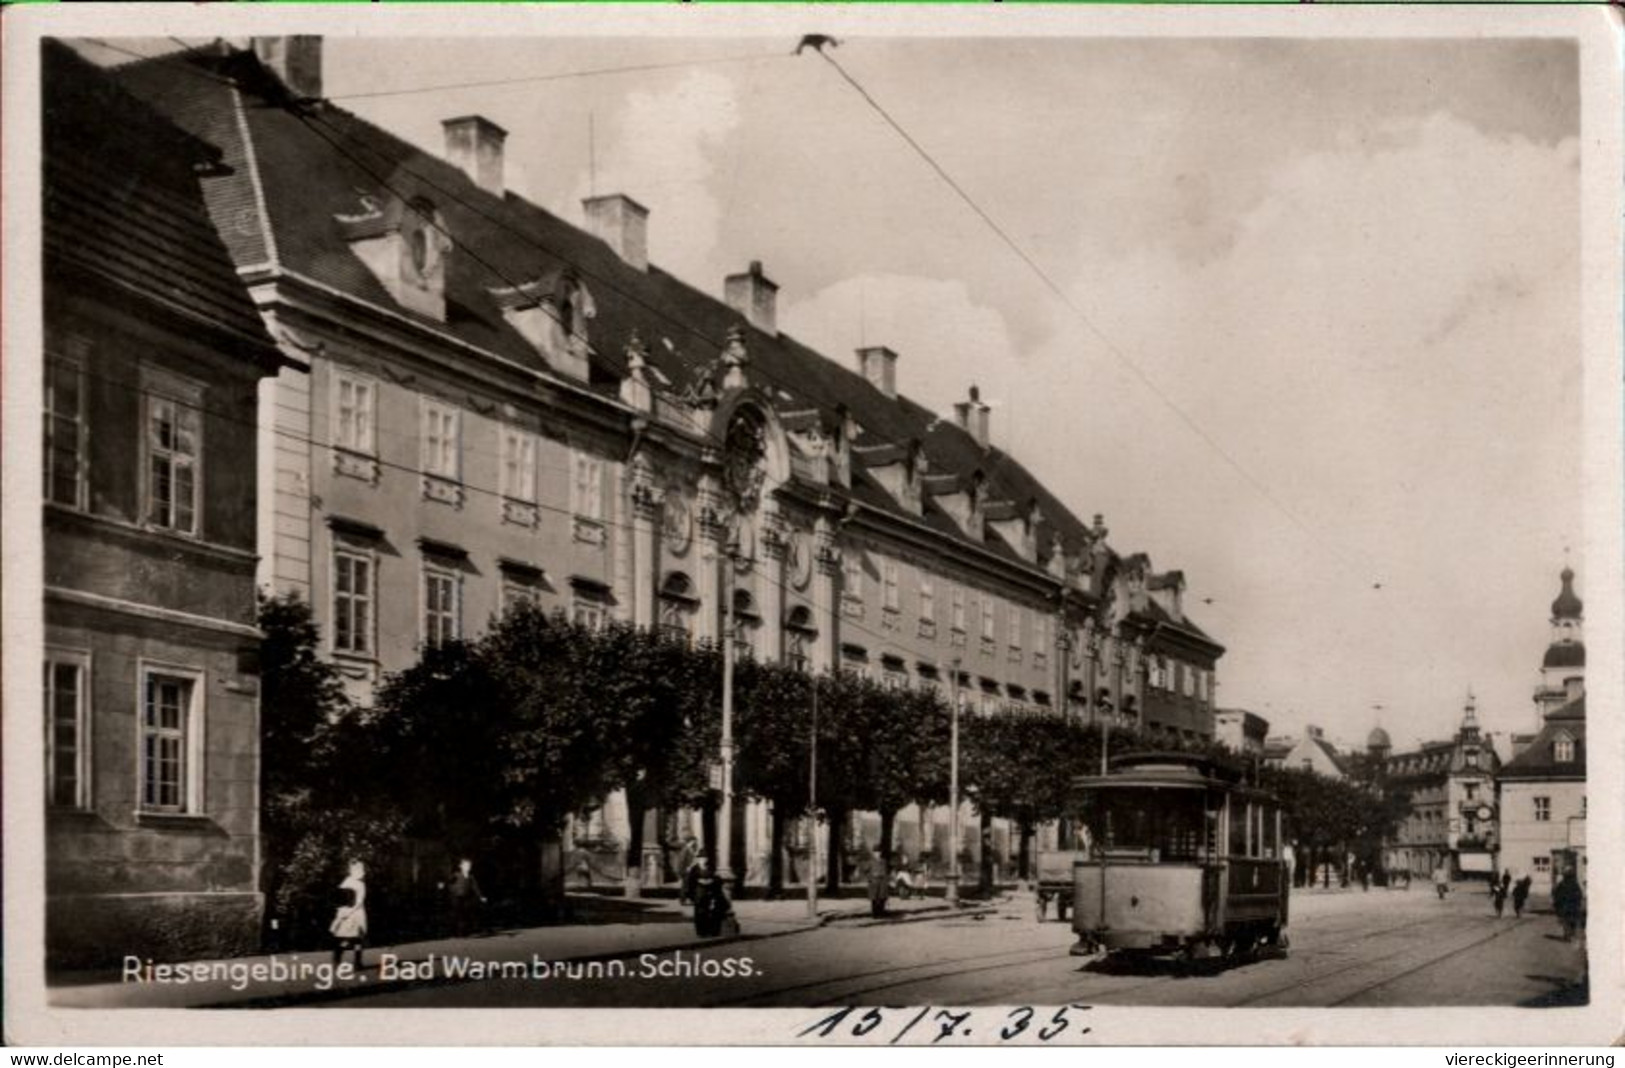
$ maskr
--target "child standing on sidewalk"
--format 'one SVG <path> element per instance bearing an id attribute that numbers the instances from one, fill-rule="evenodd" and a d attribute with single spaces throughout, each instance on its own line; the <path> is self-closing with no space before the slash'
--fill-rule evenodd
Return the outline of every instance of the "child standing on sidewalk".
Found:
<path id="1" fill-rule="evenodd" d="M 353 949 L 355 970 L 359 973 L 363 968 L 363 949 L 367 928 L 365 866 L 360 860 L 351 860 L 347 877 L 340 885 L 340 894 L 344 902 L 339 905 L 330 927 L 330 933 L 334 937 L 333 964 L 338 965 L 346 949 Z"/>

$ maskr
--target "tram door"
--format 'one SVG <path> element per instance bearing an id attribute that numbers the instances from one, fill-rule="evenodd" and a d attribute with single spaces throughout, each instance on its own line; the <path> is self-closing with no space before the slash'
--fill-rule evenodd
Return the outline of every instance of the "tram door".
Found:
<path id="1" fill-rule="evenodd" d="M 1275 920 L 1281 905 L 1284 887 L 1284 865 L 1281 860 L 1281 827 L 1279 809 L 1267 799 L 1237 791 L 1229 796 L 1226 832 L 1225 924 Z"/>

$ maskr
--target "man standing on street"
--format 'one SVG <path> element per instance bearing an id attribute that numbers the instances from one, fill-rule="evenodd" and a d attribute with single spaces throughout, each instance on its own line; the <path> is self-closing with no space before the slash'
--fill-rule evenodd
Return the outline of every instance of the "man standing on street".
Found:
<path id="1" fill-rule="evenodd" d="M 444 885 L 447 893 L 452 915 L 454 933 L 459 937 L 465 936 L 478 926 L 478 908 L 487 901 L 473 873 L 471 859 L 464 857 L 459 860 L 458 866 Z"/>
<path id="2" fill-rule="evenodd" d="M 1450 889 L 1449 875 L 1445 865 L 1442 861 L 1435 868 L 1432 876 L 1438 898 L 1444 900 Z"/>

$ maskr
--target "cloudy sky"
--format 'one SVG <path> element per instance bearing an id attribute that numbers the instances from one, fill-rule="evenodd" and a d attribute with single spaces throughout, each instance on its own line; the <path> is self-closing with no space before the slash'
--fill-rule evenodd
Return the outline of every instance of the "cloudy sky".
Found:
<path id="1" fill-rule="evenodd" d="M 1060 301 L 819 57 L 792 57 L 792 37 L 714 39 L 328 39 L 325 92 L 339 104 L 436 151 L 441 118 L 477 111 L 508 128 L 509 187 L 573 220 L 586 193 L 626 192 L 651 207 L 651 257 L 673 273 L 720 294 L 722 276 L 758 258 L 780 286 L 780 326 L 842 360 L 863 343 L 896 348 L 903 391 L 944 410 L 974 381 L 994 403 L 994 435 L 1084 515 L 1103 511 L 1116 547 L 1186 571 L 1191 614 L 1229 648 L 1219 670 L 1221 704 L 1255 709 L 1285 733 L 1315 722 L 1350 743 L 1380 722 L 1401 746 L 1453 730 L 1470 685 L 1488 730 L 1525 730 L 1565 546 L 1582 582 L 1577 55 L 1572 44 L 1553 40 L 846 39 L 834 55 L 1068 295 Z M 659 69 L 425 93 L 393 90 L 631 66 Z"/>

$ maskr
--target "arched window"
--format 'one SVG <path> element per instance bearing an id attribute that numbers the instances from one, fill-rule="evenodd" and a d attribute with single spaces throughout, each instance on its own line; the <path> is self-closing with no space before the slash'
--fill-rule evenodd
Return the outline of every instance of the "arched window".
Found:
<path id="1" fill-rule="evenodd" d="M 698 606 L 698 600 L 692 580 L 684 572 L 670 572 L 661 585 L 659 600 L 659 625 L 661 632 L 669 637 L 687 644 L 692 639 L 693 619 Z"/>
<path id="2" fill-rule="evenodd" d="M 752 657 L 755 653 L 755 636 L 760 626 L 761 621 L 753 595 L 747 589 L 735 588 L 731 605 L 732 623 L 731 627 L 736 657 Z"/>
<path id="3" fill-rule="evenodd" d="M 811 611 L 807 606 L 797 605 L 790 610 L 785 621 L 785 662 L 795 670 L 806 672 L 811 671 L 810 651 L 817 637 L 817 631 L 814 625 Z"/>

